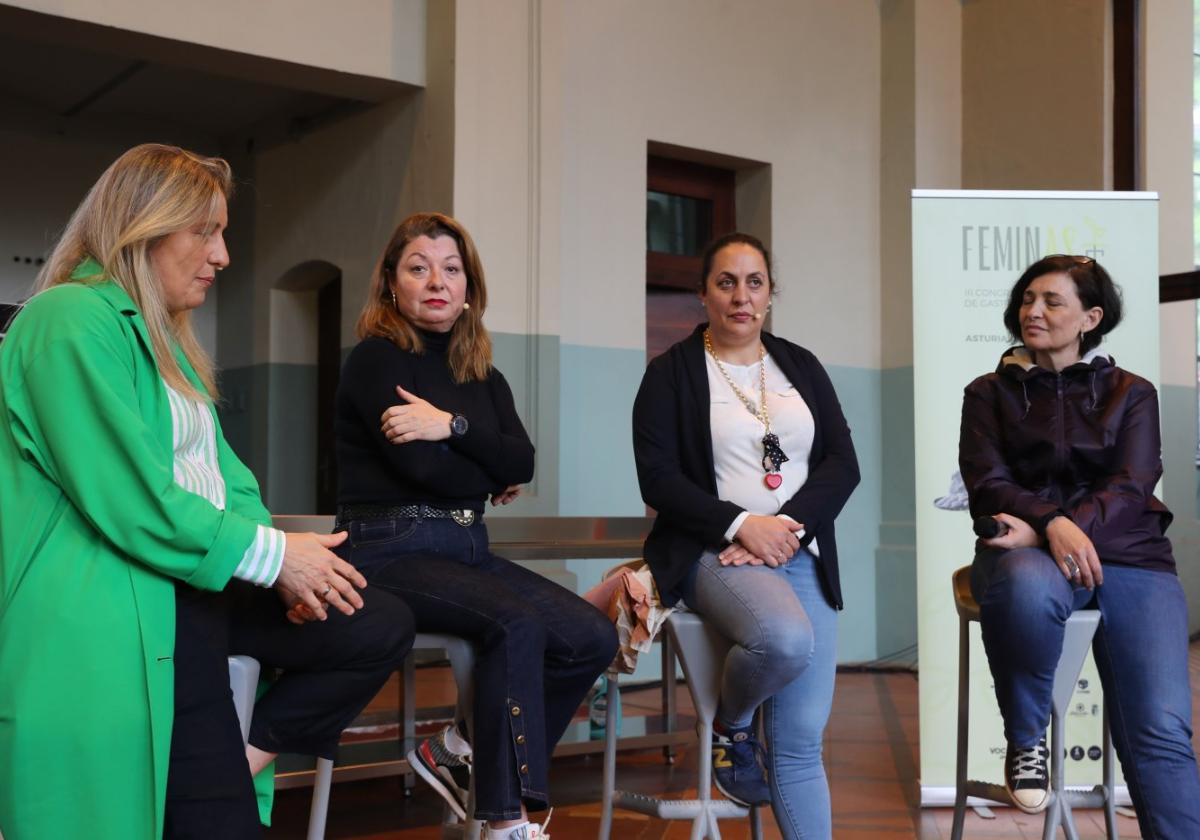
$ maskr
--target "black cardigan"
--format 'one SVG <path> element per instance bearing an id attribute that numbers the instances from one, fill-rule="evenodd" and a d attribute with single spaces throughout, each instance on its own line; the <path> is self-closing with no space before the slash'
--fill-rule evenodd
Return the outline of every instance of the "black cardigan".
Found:
<path id="1" fill-rule="evenodd" d="M 644 547 L 644 557 L 649 564 L 663 600 L 670 605 L 679 599 L 678 587 L 705 549 L 719 550 L 725 543 L 724 533 L 743 508 L 717 497 L 710 424 L 710 397 L 701 324 L 693 334 L 653 360 L 645 372 L 633 408 L 633 445 L 642 499 L 658 514 Z M 850 431 L 828 375 L 814 355 L 803 348 L 764 332 L 761 339 L 768 353 L 799 392 L 812 412 L 815 426 L 807 481 L 779 510 L 805 525 L 804 546 L 817 538 L 820 548 L 818 567 L 827 601 L 840 610 L 843 605 L 838 569 L 834 521 L 860 479 Z"/>

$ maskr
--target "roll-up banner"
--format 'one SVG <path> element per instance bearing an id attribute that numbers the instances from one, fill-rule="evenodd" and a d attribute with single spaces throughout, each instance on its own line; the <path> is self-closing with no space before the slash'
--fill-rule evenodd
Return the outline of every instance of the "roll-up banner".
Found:
<path id="1" fill-rule="evenodd" d="M 1123 291 L 1124 320 L 1100 345 L 1121 366 L 1157 384 L 1159 379 L 1158 252 L 1158 206 L 1156 193 L 913 190 L 912 195 L 913 253 L 913 341 L 920 679 L 919 693 L 921 796 L 922 805 L 949 805 L 954 800 L 959 626 L 951 588 L 952 572 L 972 562 L 974 538 L 956 458 L 963 388 L 976 377 L 996 369 L 1003 351 L 1013 344 L 1002 321 L 1011 287 L 1026 267 L 1044 255 L 1059 253 L 1090 256 L 1104 266 Z M 969 778 L 1002 784 L 1005 740 L 977 622 L 971 624 L 971 700 Z M 1102 697 L 1096 668 L 1090 656 L 1078 681 L 1067 720 L 1065 773 L 1068 786 L 1091 786 L 1101 781 Z M 1127 802 L 1123 783 L 1117 793 Z"/>

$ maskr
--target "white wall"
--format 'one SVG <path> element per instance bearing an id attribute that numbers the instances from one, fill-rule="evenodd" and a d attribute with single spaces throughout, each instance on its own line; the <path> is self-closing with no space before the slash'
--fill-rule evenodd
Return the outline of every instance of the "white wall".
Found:
<path id="1" fill-rule="evenodd" d="M 828 363 L 874 367 L 879 363 L 878 329 L 845 330 L 845 319 L 874 325 L 879 316 L 879 13 L 874 4 L 759 2 L 749 20 L 744 6 L 715 0 L 672 2 L 541 3 L 512 1 L 459 4 L 454 208 L 475 233 L 493 278 L 511 293 L 494 305 L 490 328 L 513 331 L 527 326 L 530 295 L 540 299 L 539 332 L 560 334 L 565 343 L 636 350 L 644 347 L 645 170 L 648 141 L 659 141 L 767 163 L 772 166 L 773 243 L 784 292 L 773 311 L 776 331 L 816 349 Z"/>
<path id="2" fill-rule="evenodd" d="M 1193 234 L 1192 149 L 1193 58 L 1192 53 L 1193 3 L 1143 3 L 1143 167 L 1145 187 L 1160 194 L 1159 273 L 1168 274 L 1194 269 Z M 1170 530 L 1180 577 L 1188 598 L 1191 633 L 1200 630 L 1200 570 L 1195 562 L 1200 546 L 1200 524 L 1197 520 L 1197 472 L 1193 462 L 1196 449 L 1196 302 L 1188 301 L 1160 306 L 1161 389 L 1160 397 L 1163 413 L 1164 500 L 1177 517 Z"/>
<path id="3" fill-rule="evenodd" d="M 338 3 L 317 0 L 206 0 L 202 3 L 163 0 L 10 0 L 7 5 L 37 12 L 160 37 L 323 69 L 406 83 L 419 86 L 425 83 L 425 32 L 426 0 L 356 0 Z"/>

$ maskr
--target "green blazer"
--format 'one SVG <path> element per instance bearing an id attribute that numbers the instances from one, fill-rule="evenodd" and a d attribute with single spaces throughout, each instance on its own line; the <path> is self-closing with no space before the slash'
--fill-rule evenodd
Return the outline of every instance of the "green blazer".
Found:
<path id="1" fill-rule="evenodd" d="M 29 300 L 0 346 L 0 831 L 6 840 L 81 838 L 124 840 L 161 837 L 173 712 L 174 584 L 177 579 L 201 589 L 222 590 L 261 524 L 271 524 L 253 475 L 232 452 L 217 428 L 219 465 L 227 485 L 227 511 L 179 487 L 173 479 L 173 431 L 169 405 L 142 316 L 124 290 L 104 279 L 99 264 L 87 259 L 72 276 L 79 281 L 51 288 Z"/>

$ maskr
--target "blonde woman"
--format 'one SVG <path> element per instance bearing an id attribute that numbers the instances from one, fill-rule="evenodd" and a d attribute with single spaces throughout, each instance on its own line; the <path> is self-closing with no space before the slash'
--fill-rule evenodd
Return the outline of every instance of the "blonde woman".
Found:
<path id="1" fill-rule="evenodd" d="M 376 587 L 401 595 L 413 611 L 418 631 L 459 635 L 475 642 L 477 657 L 472 732 L 460 724 L 421 744 L 409 757 L 412 767 L 462 816 L 470 772 L 476 773 L 476 818 L 487 821 L 486 840 L 532 840 L 545 837 L 544 826 L 529 821 L 529 812 L 547 808 L 549 757 L 587 691 L 616 653 L 615 631 L 605 615 L 563 587 L 491 553 L 482 517 L 486 500 L 506 505 L 533 476 L 534 449 L 517 415 L 509 385 L 492 363 L 490 339 L 482 321 L 487 299 L 482 265 L 470 236 L 454 218 L 427 212 L 406 218 L 394 232 L 377 267 L 358 327 L 362 340 L 347 359 L 339 386 L 336 415 L 339 484 L 338 528 L 350 533 L 338 550 Z"/>
<path id="2" fill-rule="evenodd" d="M 363 591 L 364 578 L 330 551 L 342 538 L 275 531 L 251 473 L 228 448 L 216 419 L 213 367 L 191 332 L 190 317 L 230 259 L 223 240 L 232 175 L 225 161 L 150 143 L 130 149 L 110 166 L 84 198 L 39 278 L 38 292 L 15 319 L 0 350 L 0 772 L 0 830 L 7 840 L 256 837 L 261 833 L 251 776 L 282 750 L 332 756 L 341 730 L 370 699 L 411 646 L 412 622 L 405 605 L 384 593 Z M 228 687 L 226 655 L 246 653 L 286 671 L 256 705 L 247 748 L 243 746 Z"/>

